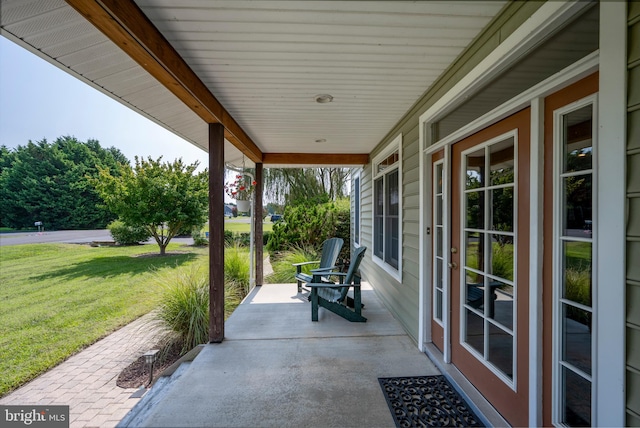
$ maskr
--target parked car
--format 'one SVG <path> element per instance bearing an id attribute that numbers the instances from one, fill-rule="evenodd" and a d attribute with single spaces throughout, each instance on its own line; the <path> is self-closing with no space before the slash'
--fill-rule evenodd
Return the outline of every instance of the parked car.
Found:
<path id="1" fill-rule="evenodd" d="M 281 220 L 282 219 L 282 215 L 277 214 L 273 214 L 272 216 L 271 214 L 271 222 L 275 222 L 274 223 Z"/>

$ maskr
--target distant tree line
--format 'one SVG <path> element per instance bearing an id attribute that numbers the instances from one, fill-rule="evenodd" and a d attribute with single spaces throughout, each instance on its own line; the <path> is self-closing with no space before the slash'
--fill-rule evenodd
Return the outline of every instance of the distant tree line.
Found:
<path id="1" fill-rule="evenodd" d="M 18 229 L 33 228 L 36 221 L 41 221 L 46 230 L 91 229 L 105 228 L 116 216 L 107 208 L 89 180 L 90 177 L 98 177 L 99 169 L 109 169 L 116 172 L 119 164 L 129 164 L 129 160 L 115 147 L 103 148 L 97 140 L 79 141 L 72 136 L 61 137 L 50 143 L 45 139 L 12 149 L 0 145 L 0 226 Z"/>

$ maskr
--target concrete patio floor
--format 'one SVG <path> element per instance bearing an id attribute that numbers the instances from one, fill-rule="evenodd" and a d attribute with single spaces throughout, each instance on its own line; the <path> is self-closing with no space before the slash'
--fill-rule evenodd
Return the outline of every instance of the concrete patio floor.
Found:
<path id="1" fill-rule="evenodd" d="M 170 378 L 165 378 L 147 393 L 120 425 L 142 427 L 220 426 L 253 427 L 323 427 L 336 426 L 391 427 L 395 425 L 378 382 L 379 377 L 435 375 L 440 373 L 429 359 L 405 333 L 401 326 L 384 307 L 368 284 L 363 287 L 364 316 L 368 318 L 367 323 L 351 323 L 320 307 L 318 323 L 311 322 L 311 309 L 305 294 L 298 294 L 295 284 L 269 284 L 256 288 L 226 322 L 224 343 L 205 345 L 200 354 L 190 363 L 185 364 Z"/>

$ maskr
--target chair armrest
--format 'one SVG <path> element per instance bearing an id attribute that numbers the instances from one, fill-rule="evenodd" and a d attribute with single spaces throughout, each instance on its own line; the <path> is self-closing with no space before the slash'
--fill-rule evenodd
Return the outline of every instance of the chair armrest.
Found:
<path id="1" fill-rule="evenodd" d="M 300 274 L 302 272 L 302 268 L 304 265 L 313 264 L 318 264 L 321 262 L 319 261 L 310 261 L 306 262 L 303 262 L 291 264 L 296 267 L 296 274 Z"/>
<path id="2" fill-rule="evenodd" d="M 311 288 L 331 288 L 352 287 L 359 287 L 362 285 L 360 284 L 343 284 L 337 283 L 339 284 L 333 283 L 308 283 L 305 285 Z"/>
<path id="3" fill-rule="evenodd" d="M 291 264 L 294 266 L 301 266 L 309 264 L 317 264 L 321 262 L 319 261 L 310 261 L 306 262 L 303 262 Z"/>
<path id="4" fill-rule="evenodd" d="M 338 267 L 336 266 L 332 266 L 330 267 L 314 269 L 310 269 L 312 270 L 310 272 L 314 274 L 334 274 L 333 269 L 335 269 Z"/>

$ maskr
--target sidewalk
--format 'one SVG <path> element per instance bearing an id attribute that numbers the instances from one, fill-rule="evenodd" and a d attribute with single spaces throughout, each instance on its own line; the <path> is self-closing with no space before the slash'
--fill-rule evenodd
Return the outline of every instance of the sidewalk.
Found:
<path id="1" fill-rule="evenodd" d="M 153 326 L 151 315 L 146 315 L 115 332 L 70 358 L 66 361 L 1 399 L 0 404 L 11 405 L 37 404 L 42 405 L 70 405 L 70 427 L 114 427 L 140 399 L 130 397 L 136 388 L 123 389 L 117 386 L 116 381 L 120 372 L 141 355 L 155 345 L 157 328 Z"/>

